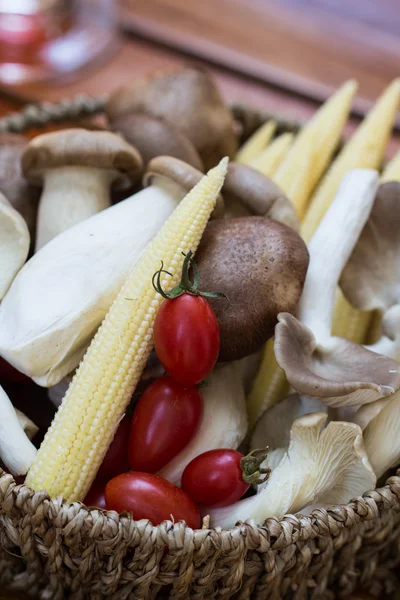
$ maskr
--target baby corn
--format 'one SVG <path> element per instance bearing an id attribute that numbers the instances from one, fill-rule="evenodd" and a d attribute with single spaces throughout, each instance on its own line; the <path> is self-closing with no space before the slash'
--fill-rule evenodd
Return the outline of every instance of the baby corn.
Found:
<path id="1" fill-rule="evenodd" d="M 286 156 L 290 147 L 292 144 L 294 139 L 294 135 L 290 133 L 284 133 L 271 142 L 259 155 L 248 163 L 248 165 L 260 172 L 269 177 L 273 177 L 279 167 Z"/>
<path id="2" fill-rule="evenodd" d="M 252 135 L 242 146 L 239 150 L 235 158 L 236 162 L 243 164 L 247 164 L 261 153 L 268 144 L 272 138 L 276 129 L 276 122 L 272 120 L 269 120 L 256 130 Z"/>
<path id="3" fill-rule="evenodd" d="M 51 497 L 62 496 L 68 501 L 83 500 L 92 483 L 141 375 L 152 347 L 152 332 L 154 320 L 162 298 L 153 288 L 152 276 L 159 269 L 162 260 L 165 269 L 173 276 L 163 276 L 162 286 L 168 289 L 178 284 L 185 252 L 196 250 L 223 183 L 227 167 L 226 158 L 217 167 L 209 172 L 181 202 L 149 245 L 131 271 L 126 282 L 112 305 L 83 359 L 27 476 L 26 484 L 36 490 L 46 490 Z"/>

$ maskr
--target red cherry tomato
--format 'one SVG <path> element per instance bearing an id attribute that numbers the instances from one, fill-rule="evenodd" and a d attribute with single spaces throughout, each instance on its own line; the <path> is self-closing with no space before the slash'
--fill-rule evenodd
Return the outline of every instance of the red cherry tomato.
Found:
<path id="1" fill-rule="evenodd" d="M 175 521 L 184 520 L 189 527 L 194 529 L 200 527 L 200 512 L 194 503 L 184 491 L 156 475 L 138 472 L 130 472 L 116 476 L 107 484 L 105 493 L 107 509 L 116 511 L 120 513 L 124 511 L 131 512 L 135 520 L 146 519 L 150 520 L 154 526 L 165 520 L 171 520 L 171 516 Z"/>
<path id="2" fill-rule="evenodd" d="M 105 487 L 104 483 L 95 480 L 86 496 L 84 500 L 84 504 L 88 507 L 94 507 L 106 510 Z"/>
<path id="3" fill-rule="evenodd" d="M 200 391 L 195 387 L 185 388 L 168 377 L 161 377 L 152 383 L 143 394 L 137 404 L 133 415 L 129 445 L 129 461 L 132 470 L 154 473 L 163 467 L 187 445 L 196 432 L 201 422 L 203 410 L 203 401 Z"/>
<path id="4" fill-rule="evenodd" d="M 219 325 L 215 313 L 207 300 L 200 296 L 184 293 L 176 298 L 163 301 L 157 314 L 154 326 L 154 343 L 156 352 L 160 361 L 167 372 L 174 380 L 184 385 L 195 385 L 204 379 L 210 372 L 217 361 L 220 345 L 220 334 Z"/>
<path id="5" fill-rule="evenodd" d="M 117 475 L 130 470 L 128 455 L 131 421 L 128 416 L 124 416 L 120 423 L 113 440 L 108 450 L 98 471 L 96 478 L 106 482 Z"/>
<path id="6" fill-rule="evenodd" d="M 205 507 L 216 507 L 227 506 L 239 500 L 251 485 L 242 480 L 242 471 L 239 463 L 244 456 L 235 450 L 229 449 L 218 449 L 205 452 L 192 460 L 184 470 L 181 483 L 183 490 L 198 504 Z"/>
<path id="7" fill-rule="evenodd" d="M 33 384 L 33 380 L 28 377 L 16 369 L 2 358 L 0 356 L 0 380 L 2 380 L 14 383 Z"/>

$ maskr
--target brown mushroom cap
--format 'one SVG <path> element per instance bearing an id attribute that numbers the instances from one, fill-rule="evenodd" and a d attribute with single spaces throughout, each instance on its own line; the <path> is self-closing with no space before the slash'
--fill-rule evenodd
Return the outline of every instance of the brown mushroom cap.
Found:
<path id="1" fill-rule="evenodd" d="M 231 161 L 228 166 L 228 171 L 224 182 L 223 191 L 227 205 L 232 201 L 241 203 L 251 214 L 261 216 L 267 216 L 283 222 L 297 230 L 298 228 L 298 221 L 295 209 L 287 197 L 279 187 L 269 178 L 251 167 Z"/>
<path id="2" fill-rule="evenodd" d="M 16 134 L 0 133 L 0 192 L 4 194 L 15 209 L 23 216 L 28 226 L 32 239 L 35 232 L 37 208 L 40 196 L 40 190 L 29 185 L 23 175 L 21 169 L 21 157 L 23 152 L 27 145 L 25 138 Z"/>
<path id="3" fill-rule="evenodd" d="M 125 138 L 127 142 L 133 146 L 140 152 L 145 166 L 154 158 L 161 155 L 171 156 L 179 159 L 191 165 L 200 171 L 203 171 L 204 167 L 196 149 L 186 135 L 180 132 L 178 128 L 164 120 L 147 115 L 138 113 L 124 116 L 113 121 L 113 130 L 119 133 Z"/>
<path id="4" fill-rule="evenodd" d="M 43 134 L 32 139 L 22 155 L 22 167 L 24 175 L 30 182 L 37 184 L 42 182 L 45 171 L 52 168 L 67 166 L 82 166 L 114 170 L 116 174 L 115 184 L 125 184 L 127 178 L 132 181 L 136 181 L 142 174 L 142 160 L 137 150 L 116 134 L 106 131 L 93 131 L 77 128 Z"/>
<path id="5" fill-rule="evenodd" d="M 182 186 L 188 192 L 200 181 L 204 174 L 190 165 L 176 158 L 169 156 L 159 156 L 150 161 L 143 179 L 143 185 L 146 187 L 152 184 L 154 178 L 162 177 L 172 181 Z M 217 199 L 216 206 L 211 216 L 213 219 L 222 216 L 224 208 L 223 198 L 220 194 Z"/>
<path id="6" fill-rule="evenodd" d="M 111 96 L 106 107 L 106 112 L 112 121 L 123 115 L 140 112 L 168 120 L 183 132 L 191 141 L 201 156 L 206 169 L 213 167 L 224 156 L 234 157 L 239 143 L 234 130 L 232 112 L 224 102 L 212 78 L 203 70 L 191 68 L 182 68 L 171 72 L 156 73 L 136 80 L 131 84 L 115 91 Z"/>
<path id="7" fill-rule="evenodd" d="M 208 299 L 216 313 L 220 324 L 221 338 L 220 361 L 229 361 L 238 359 L 257 351 L 274 333 L 278 313 L 284 311 L 295 312 L 302 290 L 309 261 L 308 251 L 303 241 L 295 231 L 285 225 L 264 217 L 251 216 L 222 220 L 216 220 L 208 224 L 196 254 L 196 261 L 200 274 L 199 290 L 224 292 L 231 303 L 226 311 L 226 303 L 220 299 Z"/>

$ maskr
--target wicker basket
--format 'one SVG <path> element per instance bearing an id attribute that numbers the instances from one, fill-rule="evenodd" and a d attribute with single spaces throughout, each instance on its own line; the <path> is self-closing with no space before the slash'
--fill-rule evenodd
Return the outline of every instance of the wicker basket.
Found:
<path id="1" fill-rule="evenodd" d="M 135 522 L 130 516 L 119 516 L 115 513 L 88 509 L 79 503 L 68 504 L 59 500 L 51 500 L 45 492 L 36 493 L 24 485 L 17 485 L 13 478 L 0 470 L 0 585 L 43 599 L 129 599 L 172 598 L 176 599 L 255 598 L 266 600 L 316 598 L 330 599 L 347 595 L 358 586 L 376 595 L 393 592 L 398 586 L 391 570 L 400 562 L 400 475 L 390 478 L 383 488 L 369 492 L 346 505 L 316 510 L 309 516 L 287 515 L 282 520 L 270 519 L 262 527 L 247 521 L 227 531 L 217 529 L 191 530 L 182 523 L 165 522 L 156 528 L 146 521 Z M 20 131 L 54 122 L 74 119 L 103 111 L 104 99 L 82 97 L 55 105 L 31 106 L 19 113 L 0 120 L 0 131 Z M 268 116 L 247 107 L 234 106 L 234 113 L 242 128 L 244 139 Z M 280 130 L 296 130 L 299 124 L 280 119 Z"/>

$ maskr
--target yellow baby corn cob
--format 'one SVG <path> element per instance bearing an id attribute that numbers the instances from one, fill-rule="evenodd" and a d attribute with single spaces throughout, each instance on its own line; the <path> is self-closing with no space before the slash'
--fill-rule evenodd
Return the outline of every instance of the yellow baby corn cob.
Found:
<path id="1" fill-rule="evenodd" d="M 27 476 L 26 483 L 35 490 L 46 490 L 51 497 L 62 496 L 68 501 L 83 500 L 93 480 L 139 380 L 152 347 L 152 332 L 155 316 L 162 299 L 152 286 L 152 276 L 160 267 L 160 260 L 173 276 L 163 276 L 162 286 L 169 289 L 178 283 L 185 253 L 196 250 L 223 183 L 228 161 L 224 159 L 216 168 L 211 170 L 181 202 L 144 252 L 130 273 L 126 282 L 111 307 L 83 359 Z"/>
<path id="2" fill-rule="evenodd" d="M 273 179 L 287 194 L 302 218 L 310 197 L 320 178 L 328 166 L 339 141 L 350 110 L 352 100 L 357 88 L 357 83 L 352 80 L 346 83 L 319 109 L 298 135 Z M 276 363 L 272 339 L 266 345 L 261 366 L 247 400 L 247 405 L 250 431 L 259 416 L 269 407 L 274 405 L 278 400 L 284 396 L 288 386 L 284 372 Z"/>
<path id="3" fill-rule="evenodd" d="M 400 152 L 398 152 L 386 166 L 382 174 L 381 179 L 381 183 L 392 181 L 400 181 Z"/>
<path id="4" fill-rule="evenodd" d="M 356 82 L 351 80 L 344 84 L 314 115 L 297 136 L 285 159 L 276 173 L 274 180 L 287 195 L 294 205 L 300 219 L 304 216 L 311 194 L 328 165 L 338 144 L 351 107 L 351 103 L 357 87 Z M 299 179 L 302 175 L 301 171 L 305 166 L 309 175 L 303 185 L 299 185 Z"/>
<path id="5" fill-rule="evenodd" d="M 236 162 L 243 164 L 247 164 L 264 150 L 272 138 L 276 129 L 276 122 L 270 119 L 257 129 L 238 151 L 235 158 Z"/>
<path id="6" fill-rule="evenodd" d="M 294 135 L 290 133 L 284 133 L 271 142 L 256 158 L 248 162 L 248 165 L 267 176 L 272 177 L 276 172 L 278 168 L 287 154 L 289 149 L 292 144 L 294 139 Z"/>

